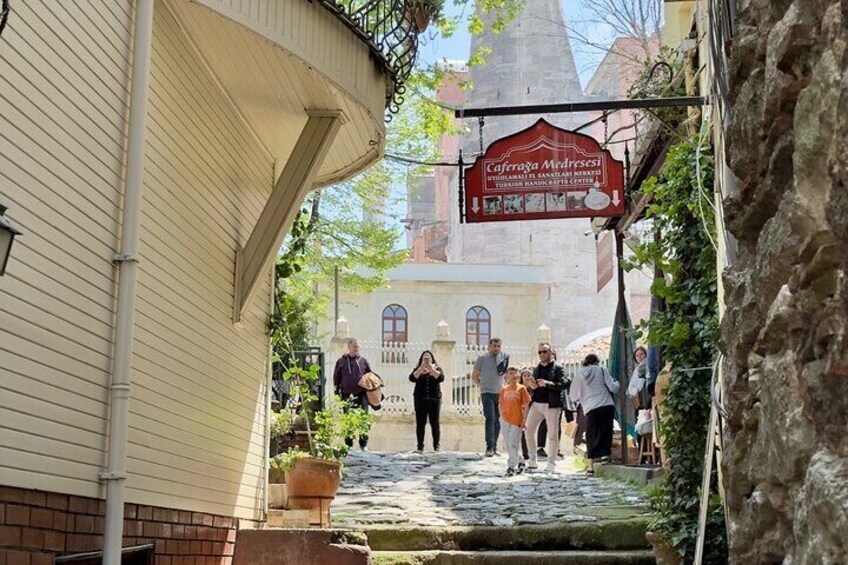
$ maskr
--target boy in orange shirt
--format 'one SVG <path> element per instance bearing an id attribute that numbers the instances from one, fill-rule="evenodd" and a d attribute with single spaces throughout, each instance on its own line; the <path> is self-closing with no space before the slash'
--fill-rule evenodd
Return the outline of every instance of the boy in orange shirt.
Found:
<path id="1" fill-rule="evenodd" d="M 521 444 L 521 439 L 525 425 L 525 421 L 531 399 L 527 389 L 522 385 L 518 383 L 520 374 L 517 367 L 509 367 L 506 376 L 507 382 L 499 392 L 499 407 L 501 419 L 501 429 L 508 454 L 508 468 L 505 476 L 512 476 L 524 470 L 524 463 L 520 456 Z"/>

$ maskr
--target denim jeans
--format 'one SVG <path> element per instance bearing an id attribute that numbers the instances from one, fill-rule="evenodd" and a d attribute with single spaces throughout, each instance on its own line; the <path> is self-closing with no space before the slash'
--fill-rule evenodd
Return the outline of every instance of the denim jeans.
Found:
<path id="1" fill-rule="evenodd" d="M 523 433 L 520 426 L 515 425 L 503 420 L 500 424 L 503 434 L 504 444 L 508 454 L 508 468 L 515 470 L 519 462 L 522 461 L 520 453 L 521 449 L 521 440 Z"/>
<path id="2" fill-rule="evenodd" d="M 481 399 L 485 421 L 485 438 L 487 451 L 494 451 L 496 448 L 497 440 L 500 434 L 499 393 L 481 393 Z"/>

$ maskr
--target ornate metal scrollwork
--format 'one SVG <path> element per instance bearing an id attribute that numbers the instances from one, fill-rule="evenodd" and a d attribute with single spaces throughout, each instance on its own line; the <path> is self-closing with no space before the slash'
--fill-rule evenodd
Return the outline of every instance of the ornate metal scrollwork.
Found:
<path id="1" fill-rule="evenodd" d="M 418 29 L 410 13 L 408 0 L 318 0 L 318 2 L 332 12 L 368 46 L 375 60 L 391 79 L 391 89 L 386 94 L 387 121 L 391 120 L 392 114 L 396 113 L 403 102 L 406 91 L 405 83 L 413 70 L 418 50 Z"/>
<path id="2" fill-rule="evenodd" d="M 1 35 L 6 26 L 11 9 L 9 0 L 2 0 L 2 4 L 0 4 L 0 35 Z"/>

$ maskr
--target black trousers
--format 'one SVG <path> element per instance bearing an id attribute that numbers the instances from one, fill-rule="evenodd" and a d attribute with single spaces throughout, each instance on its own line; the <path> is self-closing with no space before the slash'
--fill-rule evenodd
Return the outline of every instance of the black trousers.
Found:
<path id="1" fill-rule="evenodd" d="M 440 425 L 439 420 L 441 403 L 441 399 L 436 399 L 414 398 L 414 405 L 416 420 L 417 450 L 423 449 L 424 445 L 425 431 L 426 424 L 429 419 L 432 435 L 434 449 L 439 449 L 440 445 Z"/>
<path id="2" fill-rule="evenodd" d="M 597 459 L 611 455 L 611 446 L 613 438 L 613 422 L 615 410 L 613 406 L 602 406 L 591 411 L 586 414 L 587 424 L 587 458 L 592 459 Z"/>

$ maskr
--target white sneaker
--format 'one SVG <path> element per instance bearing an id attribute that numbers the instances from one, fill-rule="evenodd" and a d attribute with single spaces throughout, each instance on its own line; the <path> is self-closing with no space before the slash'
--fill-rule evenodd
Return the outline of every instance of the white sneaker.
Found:
<path id="1" fill-rule="evenodd" d="M 549 473 L 554 473 L 556 472 L 556 468 L 554 464 L 548 464 L 546 467 L 546 472 Z"/>

